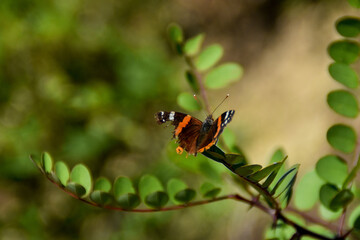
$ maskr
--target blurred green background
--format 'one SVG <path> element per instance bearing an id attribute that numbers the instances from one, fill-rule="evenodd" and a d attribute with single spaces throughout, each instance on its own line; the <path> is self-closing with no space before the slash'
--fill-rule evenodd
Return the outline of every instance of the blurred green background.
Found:
<path id="1" fill-rule="evenodd" d="M 171 137 L 170 128 L 165 129 L 155 124 L 153 114 L 160 110 L 181 110 L 175 105 L 178 92 L 189 89 L 184 80 L 185 63 L 174 54 L 166 39 L 166 26 L 173 21 L 180 23 L 188 38 L 202 31 L 208 35 L 205 44 L 218 42 L 225 47 L 225 60 L 237 61 L 245 67 L 246 76 L 230 89 L 209 92 L 212 107 L 229 92 L 231 97 L 218 112 L 231 108 L 238 111 L 230 127 L 252 162 L 266 162 L 276 147 L 284 146 L 292 162 L 304 163 L 303 168 L 310 167 L 325 152 L 329 150 L 324 137 L 327 127 L 336 120 L 324 101 L 327 91 L 337 85 L 327 76 L 326 70 L 329 60 L 326 55 L 327 44 L 337 36 L 332 26 L 337 18 L 351 12 L 345 1 L 235 0 L 218 1 L 198 0 L 194 1 L 172 0 L 117 1 L 113 0 L 96 1 L 88 0 L 0 0 L 0 239 L 240 239 L 261 239 L 263 230 L 271 220 L 254 210 L 247 212 L 246 206 L 229 201 L 172 212 L 146 214 L 114 212 L 89 207 L 71 198 L 44 179 L 28 158 L 30 153 L 39 156 L 42 151 L 49 151 L 56 160 L 63 160 L 71 166 L 81 162 L 89 166 L 94 177 L 102 175 L 112 180 L 119 175 L 125 175 L 137 181 L 144 173 L 154 174 L 165 183 L 172 177 L 180 177 L 195 189 L 204 180 L 227 185 L 231 184 L 222 167 L 204 158 L 176 157 L 174 145 L 167 147 Z M 203 113 L 194 113 L 202 119 Z"/>

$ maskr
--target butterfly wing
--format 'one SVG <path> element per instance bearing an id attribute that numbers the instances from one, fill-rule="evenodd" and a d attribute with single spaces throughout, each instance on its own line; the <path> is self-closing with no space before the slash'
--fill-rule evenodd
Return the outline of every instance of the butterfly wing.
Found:
<path id="1" fill-rule="evenodd" d="M 208 132 L 203 138 L 200 142 L 197 143 L 197 152 L 202 152 L 207 150 L 212 146 L 216 144 L 220 135 L 229 122 L 231 121 L 233 116 L 235 112 L 234 110 L 229 110 L 220 115 L 214 122 L 212 126 L 210 128 Z"/>
<path id="2" fill-rule="evenodd" d="M 174 133 L 174 137 L 178 139 L 179 146 L 184 149 L 190 154 L 195 154 L 197 149 L 196 144 L 198 136 L 199 137 L 201 126 L 202 128 L 202 122 L 198 119 L 186 114 L 178 112 L 173 112 L 175 111 L 169 112 L 163 111 L 156 113 L 155 117 L 160 125 L 170 120 L 175 127 Z"/>

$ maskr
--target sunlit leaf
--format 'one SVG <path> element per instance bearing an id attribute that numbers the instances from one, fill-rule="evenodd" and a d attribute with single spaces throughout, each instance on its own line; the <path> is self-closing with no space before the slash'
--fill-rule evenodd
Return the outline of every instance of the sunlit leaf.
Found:
<path id="1" fill-rule="evenodd" d="M 330 107 L 336 112 L 346 117 L 354 118 L 358 115 L 359 109 L 357 99 L 349 92 L 345 90 L 338 90 L 330 92 L 327 96 L 327 101 Z"/>
<path id="2" fill-rule="evenodd" d="M 195 64 L 196 68 L 200 71 L 204 71 L 210 68 L 218 62 L 221 58 L 223 54 L 223 49 L 221 45 L 217 44 L 213 44 L 204 49 L 195 60 Z"/>
<path id="3" fill-rule="evenodd" d="M 353 63 L 354 62 L 358 59 L 360 51 L 360 47 L 358 42 L 347 40 L 340 40 L 335 42 L 334 42 L 329 46 L 328 51 L 331 58 L 338 62 L 349 64 Z"/>
<path id="4" fill-rule="evenodd" d="M 338 124 L 333 126 L 328 130 L 327 135 L 327 139 L 329 143 L 332 147 L 345 153 L 350 153 L 354 151 L 356 143 L 356 134 L 354 130 L 350 127 L 342 124 Z"/>
<path id="5" fill-rule="evenodd" d="M 49 153 L 45 152 L 44 152 L 41 157 L 42 160 L 41 160 L 43 168 L 45 172 L 46 173 L 50 173 L 52 170 L 53 166 L 53 162 L 52 158 Z"/>
<path id="6" fill-rule="evenodd" d="M 156 192 L 151 193 L 145 197 L 145 203 L 149 206 L 153 208 L 160 208 L 164 206 L 165 206 L 169 199 L 168 195 L 164 192 L 160 191 L 156 191 Z"/>
<path id="7" fill-rule="evenodd" d="M 115 198 L 117 198 L 121 196 L 122 195 L 130 193 L 135 193 L 135 190 L 133 186 L 132 182 L 129 178 L 125 177 L 118 177 L 114 182 L 113 190 Z"/>
<path id="8" fill-rule="evenodd" d="M 316 167 L 316 173 L 324 180 L 335 185 L 342 185 L 347 176 L 348 169 L 347 164 L 344 160 L 337 156 L 333 155 L 328 155 L 323 157 L 317 162 Z"/>
<path id="9" fill-rule="evenodd" d="M 341 18 L 341 19 L 337 21 L 336 26 L 337 31 L 343 36 L 346 37 L 356 37 L 360 32 L 360 19 L 355 17 L 351 17 L 347 16 L 348 17 Z"/>
<path id="10" fill-rule="evenodd" d="M 158 178 L 152 175 L 146 175 L 142 176 L 139 182 L 139 190 L 141 198 L 145 201 L 145 197 L 150 194 L 156 192 L 161 192 L 164 190 L 162 185 Z"/>
<path id="11" fill-rule="evenodd" d="M 77 183 L 81 185 L 86 189 L 86 194 L 84 195 L 88 195 L 91 189 L 92 185 L 92 180 L 90 172 L 86 166 L 82 164 L 77 164 L 71 171 L 70 177 L 70 181 Z"/>
<path id="12" fill-rule="evenodd" d="M 330 210 L 326 207 L 324 205 L 320 205 L 319 208 L 319 212 L 322 218 L 328 221 L 332 221 L 338 219 L 342 214 L 342 210 L 335 211 L 335 212 Z"/>
<path id="13" fill-rule="evenodd" d="M 175 199 L 175 196 L 178 192 L 183 190 L 187 188 L 187 186 L 182 180 L 174 178 L 171 178 L 167 183 L 167 191 L 171 201 L 176 204 L 181 203 Z"/>
<path id="14" fill-rule="evenodd" d="M 104 192 L 110 192 L 111 188 L 111 183 L 107 178 L 103 177 L 99 177 L 95 182 L 94 186 L 94 190 L 98 190 Z"/>
<path id="15" fill-rule="evenodd" d="M 298 186 L 295 188 L 294 199 L 294 203 L 296 207 L 300 210 L 310 210 L 316 203 L 319 199 L 319 192 L 322 185 L 324 183 L 322 179 L 319 178 L 315 171 L 311 171 L 307 173 L 299 180 Z"/>
<path id="16" fill-rule="evenodd" d="M 191 56 L 196 55 L 199 51 L 203 42 L 205 35 L 202 33 L 194 37 L 189 39 L 186 41 L 183 49 L 186 55 Z"/>
<path id="17" fill-rule="evenodd" d="M 188 111 L 197 111 L 201 109 L 201 107 L 198 102 L 194 97 L 194 96 L 189 93 L 185 92 L 181 93 L 180 93 L 177 98 L 177 102 L 179 106 Z"/>
<path id="18" fill-rule="evenodd" d="M 213 184 L 206 182 L 207 183 L 203 183 L 200 188 L 200 191 L 203 196 L 203 197 L 208 198 L 215 198 L 221 191 L 221 189 L 217 187 L 216 188 Z"/>
<path id="19" fill-rule="evenodd" d="M 205 84 L 208 88 L 215 89 L 224 87 L 231 83 L 236 81 L 240 79 L 243 74 L 243 70 L 241 66 L 239 64 L 235 63 L 225 63 L 211 70 L 205 77 Z"/>
<path id="20" fill-rule="evenodd" d="M 67 186 L 66 185 L 69 179 L 70 175 L 68 166 L 64 162 L 60 161 L 56 162 L 54 167 L 55 173 L 58 178 L 60 182 L 63 186 Z"/>
<path id="21" fill-rule="evenodd" d="M 353 68 L 346 64 L 342 63 L 332 63 L 329 67 L 329 72 L 333 79 L 339 82 L 349 88 L 357 88 L 359 84 L 358 74 L 357 73 Z"/>

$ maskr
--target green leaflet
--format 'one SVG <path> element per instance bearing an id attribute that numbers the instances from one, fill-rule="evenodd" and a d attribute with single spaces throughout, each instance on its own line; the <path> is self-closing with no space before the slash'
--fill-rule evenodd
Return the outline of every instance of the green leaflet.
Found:
<path id="1" fill-rule="evenodd" d="M 193 56 L 197 54 L 200 50 L 202 44 L 205 37 L 205 34 L 201 33 L 192 38 L 188 39 L 185 43 L 183 49 L 184 53 L 189 56 Z"/>
<path id="2" fill-rule="evenodd" d="M 336 62 L 338 62 L 348 64 L 354 63 L 358 58 L 359 57 L 360 49 L 359 43 L 355 42 L 356 41 L 344 40 L 341 40 L 331 43 L 328 49 L 328 52 L 331 58 Z"/>
<path id="3" fill-rule="evenodd" d="M 78 184 L 84 187 L 86 191 L 85 196 L 88 195 L 90 192 L 92 185 L 92 180 L 90 172 L 86 166 L 82 164 L 77 164 L 72 170 L 70 176 L 70 181 Z M 80 196 L 83 197 L 85 197 L 84 196 Z"/>
<path id="4" fill-rule="evenodd" d="M 348 174 L 348 169 L 346 161 L 339 157 L 334 155 L 327 155 L 318 160 L 317 164 L 316 165 L 316 172 L 318 175 L 320 177 L 325 181 L 332 184 L 340 186 L 343 184 Z"/>
<path id="5" fill-rule="evenodd" d="M 356 134 L 352 127 L 350 127 L 346 125 L 341 124 L 337 124 L 335 125 L 334 125 L 328 130 L 327 135 L 327 139 L 329 143 L 334 149 L 339 150 L 345 153 L 350 153 L 354 151 L 356 143 Z"/>
<path id="6" fill-rule="evenodd" d="M 358 75 L 356 71 L 350 66 L 348 64 L 340 63 L 336 63 L 338 62 L 330 64 L 329 67 L 329 72 L 332 78 L 347 87 L 350 88 L 354 89 L 358 87 L 359 83 Z"/>
<path id="7" fill-rule="evenodd" d="M 54 167 L 55 173 L 58 178 L 60 182 L 63 186 L 67 186 L 66 185 L 70 177 L 70 174 L 68 166 L 67 166 L 65 162 L 60 161 L 56 162 Z"/>
<path id="8" fill-rule="evenodd" d="M 354 118 L 358 115 L 359 109 L 359 108 L 357 100 L 354 95 L 353 95 L 349 92 L 345 90 L 337 90 L 330 92 L 327 96 L 327 102 L 330 107 L 336 112 L 341 115 L 346 116 L 344 117 Z"/>
<path id="9" fill-rule="evenodd" d="M 194 96 L 189 93 L 185 92 L 181 93 L 180 93 L 177 98 L 177 102 L 179 106 L 188 111 L 197 111 L 201 109 L 201 107 L 198 102 L 194 97 Z"/>

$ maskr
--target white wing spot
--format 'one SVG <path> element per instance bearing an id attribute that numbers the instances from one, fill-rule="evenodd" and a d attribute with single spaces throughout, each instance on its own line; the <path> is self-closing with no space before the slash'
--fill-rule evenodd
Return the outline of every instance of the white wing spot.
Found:
<path id="1" fill-rule="evenodd" d="M 175 112 L 173 111 L 171 111 L 169 116 L 169 120 L 172 121 L 174 121 Z"/>

